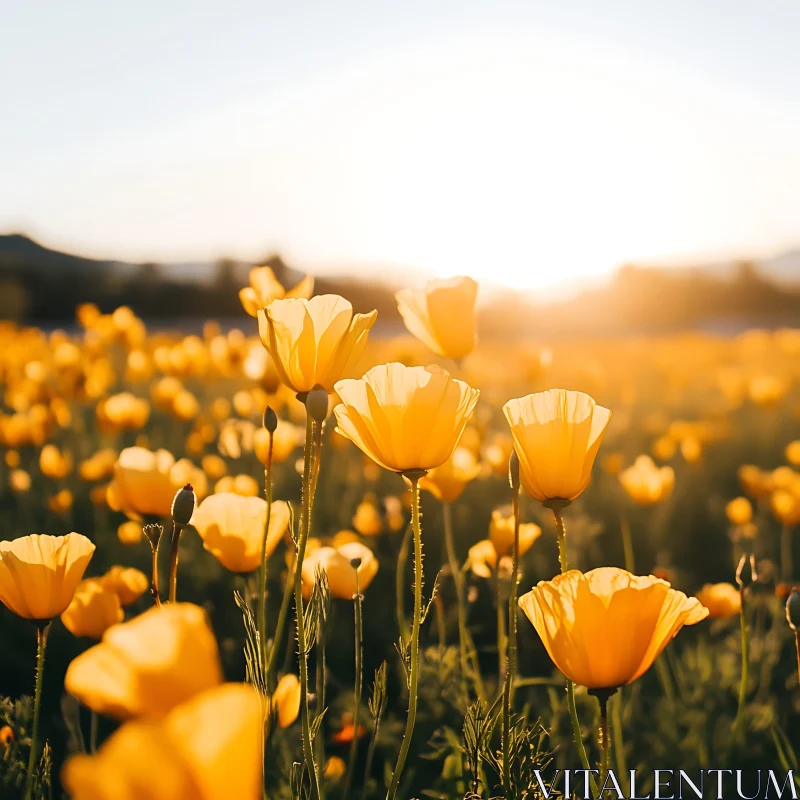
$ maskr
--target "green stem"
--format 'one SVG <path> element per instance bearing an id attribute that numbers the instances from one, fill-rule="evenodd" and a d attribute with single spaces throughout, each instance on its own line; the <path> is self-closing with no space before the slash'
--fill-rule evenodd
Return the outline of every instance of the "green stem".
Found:
<path id="1" fill-rule="evenodd" d="M 616 700 L 612 701 L 612 720 L 611 731 L 613 738 L 613 747 L 615 755 L 616 765 L 616 773 L 621 783 L 622 792 L 627 796 L 629 792 L 628 781 L 628 774 L 624 750 L 622 714 L 623 698 L 622 690 L 619 690 Z"/>
<path id="2" fill-rule="evenodd" d="M 798 682 L 800 683 L 800 629 L 795 629 L 794 633 L 796 654 L 797 662 Z"/>
<path id="3" fill-rule="evenodd" d="M 99 716 L 93 709 L 90 714 L 90 753 L 94 754 L 97 750 L 98 738 Z"/>
<path id="4" fill-rule="evenodd" d="M 630 573 L 635 574 L 635 563 L 633 545 L 629 521 L 627 513 L 623 510 L 621 514 L 620 526 L 624 553 L 624 561 L 625 569 Z"/>
<path id="5" fill-rule="evenodd" d="M 574 683 L 567 678 L 566 683 L 568 711 L 571 721 L 577 752 L 583 769 L 590 770 L 590 765 L 583 741 L 575 700 Z M 559 556 L 562 575 L 569 570 L 566 549 L 566 531 L 562 513 L 563 505 L 552 504 L 551 508 L 555 518 L 558 536 Z"/>
<path id="6" fill-rule="evenodd" d="M 604 785 L 609 768 L 611 744 L 608 720 L 608 696 L 603 694 L 598 696 L 600 711 L 599 742 L 601 754 L 599 784 L 601 788 Z"/>
<path id="7" fill-rule="evenodd" d="M 177 598 L 177 576 L 179 553 L 179 544 L 181 535 L 183 528 L 173 521 L 173 529 L 171 545 L 170 562 L 169 591 L 169 601 L 175 603 Z"/>
<path id="8" fill-rule="evenodd" d="M 353 721 L 354 733 L 350 746 L 347 772 L 345 786 L 342 796 L 347 799 L 350 795 L 350 791 L 357 752 L 359 721 L 359 714 L 362 694 L 363 628 L 363 617 L 362 608 L 363 596 L 360 592 L 358 582 L 358 573 L 356 569 L 356 593 L 353 597 L 354 605 L 355 647 L 355 673 Z"/>
<path id="9" fill-rule="evenodd" d="M 159 587 L 158 562 L 158 544 L 153 544 L 151 541 L 151 553 L 152 557 L 151 574 L 151 593 L 156 606 L 161 606 L 161 601 Z"/>
<path id="10" fill-rule="evenodd" d="M 32 800 L 34 787 L 34 773 L 38 760 L 39 741 L 40 711 L 46 646 L 50 625 L 49 621 L 45 624 L 41 624 L 37 629 L 37 651 L 33 723 L 25 789 L 25 800 Z"/>
<path id="11" fill-rule="evenodd" d="M 386 796 L 387 800 L 394 800 L 410 747 L 416 720 L 419 673 L 419 639 L 422 611 L 422 595 L 423 575 L 420 509 L 419 476 L 415 474 L 411 480 L 412 506 L 412 523 L 414 538 L 414 604 L 411 637 L 411 656 L 409 684 L 409 700 L 407 722 L 400 750 L 389 788 Z"/>
<path id="12" fill-rule="evenodd" d="M 401 547 L 397 557 L 395 578 L 396 602 L 396 612 L 399 632 L 401 637 L 404 641 L 408 640 L 410 633 L 406 619 L 405 612 L 405 602 L 404 598 L 405 588 L 405 570 L 407 562 L 408 552 L 411 540 L 413 527 L 410 523 L 406 529 L 401 543 Z"/>
<path id="13" fill-rule="evenodd" d="M 367 788 L 369 777 L 370 776 L 379 734 L 380 722 L 380 717 L 375 719 L 375 723 L 368 750 L 364 776 L 364 782 L 361 796 L 361 800 L 366 800 L 367 794 Z"/>
<path id="14" fill-rule="evenodd" d="M 271 518 L 272 496 L 272 476 L 273 433 L 269 430 L 269 442 L 267 462 L 265 466 L 265 489 L 266 513 L 262 541 L 259 578 L 259 588 L 257 618 L 257 627 L 259 638 L 261 657 L 262 671 L 266 672 L 268 662 L 267 655 L 267 634 L 266 629 L 267 607 L 267 546 L 269 529 Z"/>
<path id="15" fill-rule="evenodd" d="M 292 568 L 291 566 L 287 572 L 284 586 L 284 590 L 275 632 L 270 650 L 266 674 L 266 685 L 269 693 L 273 692 L 275 688 L 275 675 L 277 664 L 277 658 L 285 627 L 290 603 L 293 595 L 293 581 L 290 577 Z"/>
<path id="16" fill-rule="evenodd" d="M 307 418 L 306 438 L 304 454 L 303 490 L 301 517 L 294 574 L 294 594 L 296 613 L 296 634 L 298 646 L 301 699 L 300 708 L 303 753 L 306 767 L 309 771 L 313 797 L 321 799 L 319 768 L 315 761 L 313 743 L 311 737 L 311 728 L 308 695 L 308 658 L 302 589 L 302 566 L 309 534 L 312 503 L 311 493 L 314 434 L 314 423 L 309 414 Z"/>
<path id="17" fill-rule="evenodd" d="M 316 707 L 318 715 L 322 714 L 326 706 L 326 647 L 323 614 L 319 613 L 317 619 L 317 653 L 316 676 Z M 325 765 L 325 756 L 324 737 L 318 735 L 315 739 L 317 758 L 317 764 Z"/>
<path id="18" fill-rule="evenodd" d="M 499 568 L 495 572 L 496 593 L 497 629 L 498 678 L 498 693 L 502 692 L 505 685 L 506 660 L 507 642 L 505 626 L 505 619 L 507 610 L 502 601 L 502 590 Z"/>
<path id="19" fill-rule="evenodd" d="M 511 714 L 513 703 L 514 680 L 516 671 L 517 641 L 517 604 L 519 561 L 520 502 L 520 491 L 518 487 L 513 493 L 512 502 L 512 509 L 514 529 L 514 537 L 512 557 L 512 568 L 510 592 L 508 607 L 508 632 L 507 661 L 504 687 L 503 726 L 503 786 L 507 796 L 511 796 L 512 789 L 510 772 L 511 768 L 509 748 L 510 744 Z"/>
<path id="20" fill-rule="evenodd" d="M 468 669 L 468 660 L 471 661 L 472 673 L 477 696 L 484 703 L 486 699 L 486 695 L 476 651 L 467 627 L 467 617 L 464 588 L 464 577 L 458 562 L 453 541 L 452 508 L 449 503 L 444 503 L 443 508 L 444 536 L 449 569 L 454 582 L 456 594 L 459 636 L 459 649 L 462 683 L 462 692 L 468 697 L 467 681 Z"/>
<path id="21" fill-rule="evenodd" d="M 749 662 L 749 641 L 745 599 L 745 591 L 744 587 L 740 587 L 741 608 L 740 615 L 741 640 L 742 654 L 741 678 L 738 701 L 737 714 L 734 722 L 733 729 L 734 734 L 738 732 L 743 720 L 748 684 Z"/>
<path id="22" fill-rule="evenodd" d="M 793 553 L 792 528 L 788 525 L 783 525 L 781 533 L 781 542 L 780 546 L 781 554 L 781 572 L 783 580 L 791 584 L 793 572 Z"/>

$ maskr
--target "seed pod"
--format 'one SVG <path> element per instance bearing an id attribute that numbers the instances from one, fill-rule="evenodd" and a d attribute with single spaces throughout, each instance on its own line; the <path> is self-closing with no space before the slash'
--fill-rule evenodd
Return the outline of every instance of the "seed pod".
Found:
<path id="1" fill-rule="evenodd" d="M 308 393 L 306 400 L 306 406 L 307 412 L 313 420 L 320 424 L 324 422 L 328 414 L 328 409 L 329 401 L 327 392 L 321 386 L 317 385 Z"/>
<path id="2" fill-rule="evenodd" d="M 786 617 L 790 628 L 794 631 L 800 630 L 800 592 L 796 588 L 791 591 L 786 603 Z"/>
<path id="3" fill-rule="evenodd" d="M 509 460 L 509 469 L 508 473 L 510 486 L 513 491 L 517 491 L 520 486 L 520 470 L 519 459 L 515 450 L 513 450 Z"/>
<path id="4" fill-rule="evenodd" d="M 191 484 L 187 484 L 177 492 L 173 500 L 171 511 L 171 515 L 174 523 L 180 527 L 188 525 L 192 517 L 196 502 L 196 496 Z"/>
<path id="5" fill-rule="evenodd" d="M 755 559 L 753 555 L 743 554 L 738 565 L 736 573 L 736 581 L 739 587 L 743 589 L 748 587 L 758 580 L 756 568 Z"/>
<path id="6" fill-rule="evenodd" d="M 274 433 L 278 425 L 278 419 L 274 410 L 269 405 L 265 408 L 262 420 L 262 424 L 265 429 L 271 433 Z"/>

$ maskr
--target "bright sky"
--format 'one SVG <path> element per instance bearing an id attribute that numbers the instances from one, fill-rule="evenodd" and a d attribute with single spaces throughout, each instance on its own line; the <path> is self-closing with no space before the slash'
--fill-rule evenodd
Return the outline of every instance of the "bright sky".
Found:
<path id="1" fill-rule="evenodd" d="M 406 266 L 431 275 L 465 274 L 508 285 L 535 289 L 582 276 L 600 276 L 625 261 L 768 254 L 800 242 L 800 4 L 795 0 L 618 0 L 402 2 L 206 2 L 167 0 L 120 3 L 53 0 L 4 8 L 0 41 L 0 231 L 25 230 L 49 245 L 104 257 L 140 260 L 204 260 L 226 254 L 251 259 L 279 249 L 293 264 L 317 271 L 353 269 L 375 275 Z"/>

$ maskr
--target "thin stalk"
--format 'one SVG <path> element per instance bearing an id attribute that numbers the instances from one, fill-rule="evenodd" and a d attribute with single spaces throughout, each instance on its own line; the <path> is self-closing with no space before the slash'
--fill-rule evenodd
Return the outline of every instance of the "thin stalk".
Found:
<path id="1" fill-rule="evenodd" d="M 468 660 L 472 662 L 472 671 L 477 696 L 484 703 L 486 699 L 486 695 L 476 651 L 472 643 L 471 637 L 467 628 L 467 614 L 465 602 L 464 583 L 464 577 L 458 562 L 454 545 L 452 517 L 452 506 L 448 503 L 443 503 L 444 538 L 449 569 L 454 582 L 456 593 L 459 639 L 459 650 L 462 684 L 462 692 L 467 698 L 468 694 L 467 684 Z"/>
<path id="2" fill-rule="evenodd" d="M 406 619 L 404 595 L 405 589 L 405 570 L 407 562 L 408 552 L 410 546 L 413 526 L 409 524 L 406 529 L 401 543 L 401 547 L 397 557 L 395 579 L 396 603 L 396 611 L 399 633 L 404 641 L 408 640 L 410 633 Z"/>
<path id="3" fill-rule="evenodd" d="M 575 700 L 574 683 L 567 678 L 566 683 L 568 710 L 571 721 L 575 743 L 580 761 L 583 769 L 590 770 L 590 765 L 583 741 Z M 563 505 L 554 504 L 550 507 L 554 514 L 558 535 L 559 557 L 562 575 L 569 570 L 566 547 L 566 531 L 562 513 Z"/>
<path id="4" fill-rule="evenodd" d="M 158 544 L 151 544 L 152 565 L 151 570 L 151 592 L 156 606 L 161 606 L 161 601 L 159 587 L 158 562 Z"/>
<path id="5" fill-rule="evenodd" d="M 748 682 L 749 664 L 749 641 L 745 599 L 745 591 L 744 587 L 740 587 L 741 608 L 740 615 L 741 640 L 742 654 L 741 677 L 738 701 L 737 714 L 733 726 L 733 733 L 737 733 L 742 723 L 746 704 L 746 699 Z"/>
<path id="6" fill-rule="evenodd" d="M 516 671 L 517 641 L 517 604 L 519 561 L 520 499 L 520 491 L 518 487 L 513 493 L 512 500 L 512 509 L 514 529 L 514 538 L 512 556 L 512 568 L 510 592 L 508 607 L 508 634 L 507 659 L 503 703 L 503 734 L 502 738 L 503 752 L 503 785 L 506 795 L 510 797 L 512 791 L 510 769 L 511 769 L 509 748 L 510 744 L 511 714 L 513 703 L 514 680 Z"/>
<path id="7" fill-rule="evenodd" d="M 796 650 L 797 664 L 798 680 L 800 683 L 800 629 L 796 629 L 794 632 L 795 644 Z"/>
<path id="8" fill-rule="evenodd" d="M 311 417 L 307 415 L 306 439 L 304 454 L 303 488 L 301 517 L 294 574 L 294 594 L 296 613 L 296 634 L 298 646 L 300 688 L 301 692 L 300 713 L 301 720 L 303 753 L 306 766 L 309 772 L 313 797 L 321 799 L 319 768 L 315 761 L 313 745 L 311 738 L 311 727 L 308 696 L 308 658 L 302 590 L 302 567 L 309 533 L 312 502 L 311 495 L 314 434 L 314 423 Z"/>
<path id="9" fill-rule="evenodd" d="M 624 555 L 624 565 L 626 570 L 635 575 L 635 563 L 633 545 L 629 521 L 627 513 L 623 510 L 621 514 L 620 525 Z"/>
<path id="10" fill-rule="evenodd" d="M 353 721 L 354 733 L 350 746 L 347 772 L 343 798 L 349 798 L 357 752 L 359 724 L 359 714 L 362 696 L 363 670 L 363 595 L 361 595 L 358 583 L 358 570 L 356 570 L 356 593 L 353 597 L 354 607 L 355 642 L 355 672 Z"/>
<path id="11" fill-rule="evenodd" d="M 598 696 L 600 708 L 600 723 L 598 735 L 598 740 L 601 752 L 599 785 L 602 787 L 604 785 L 609 768 L 610 758 L 611 743 L 608 719 L 608 694 L 602 694 Z"/>
<path id="12" fill-rule="evenodd" d="M 267 607 L 267 547 L 268 535 L 271 518 L 272 496 L 272 477 L 273 435 L 272 431 L 268 431 L 269 437 L 268 455 L 264 473 L 265 477 L 265 488 L 266 514 L 262 540 L 259 580 L 259 587 L 257 617 L 257 626 L 261 656 L 262 670 L 266 670 L 268 662 L 267 657 L 267 634 L 266 629 Z"/>
<path id="13" fill-rule="evenodd" d="M 25 800 L 32 800 L 34 785 L 34 773 L 38 759 L 41 697 L 42 693 L 46 645 L 50 626 L 50 621 L 37 627 L 37 651 L 33 722 L 25 788 Z"/>
<path id="14" fill-rule="evenodd" d="M 318 715 L 322 713 L 326 706 L 326 647 L 323 614 L 319 613 L 317 619 L 317 647 L 316 678 L 316 707 Z M 325 763 L 325 757 L 324 736 L 317 736 L 315 739 L 317 758 L 317 762 L 321 765 Z"/>
<path id="15" fill-rule="evenodd" d="M 275 675 L 277 664 L 277 658 L 281 640 L 282 640 L 294 587 L 291 577 L 293 567 L 290 567 L 287 573 L 284 586 L 284 590 L 272 645 L 270 650 L 266 673 L 266 684 L 269 692 L 272 693 L 275 688 Z"/>
<path id="16" fill-rule="evenodd" d="M 790 583 L 792 579 L 793 571 L 793 553 L 792 530 L 791 526 L 787 525 L 783 525 L 781 533 L 780 547 L 781 557 L 781 573 L 784 581 Z"/>
<path id="17" fill-rule="evenodd" d="M 611 731 L 613 739 L 613 747 L 615 755 L 616 767 L 616 774 L 621 782 L 623 791 L 626 796 L 629 792 L 628 781 L 627 782 L 628 774 L 624 749 L 623 732 L 622 713 L 623 699 L 622 690 L 620 690 L 616 700 L 612 702 L 612 716 Z"/>
<path id="18" fill-rule="evenodd" d="M 171 545 L 170 562 L 169 591 L 169 602 L 176 602 L 177 596 L 177 577 L 179 554 L 179 543 L 183 527 L 173 521 L 173 528 Z"/>
<path id="19" fill-rule="evenodd" d="M 392 800 L 396 797 L 400 780 L 410 747 L 416 720 L 419 673 L 419 637 L 422 613 L 422 596 L 423 574 L 420 508 L 419 475 L 415 474 L 411 475 L 412 511 L 412 523 L 414 538 L 414 604 L 411 637 L 411 656 L 409 686 L 409 700 L 407 722 L 400 750 L 386 798 Z"/>
<path id="20" fill-rule="evenodd" d="M 501 581 L 498 568 L 495 572 L 496 596 L 497 626 L 498 679 L 498 689 L 500 694 L 504 690 L 500 687 L 505 687 L 506 654 L 507 646 L 505 625 L 505 621 L 507 610 L 502 601 L 501 594 Z"/>
<path id="21" fill-rule="evenodd" d="M 371 771 L 378 739 L 380 726 L 380 717 L 376 717 L 375 722 L 367 754 L 364 778 L 364 782 L 361 796 L 361 800 L 366 800 L 367 794 L 367 784 Z"/>

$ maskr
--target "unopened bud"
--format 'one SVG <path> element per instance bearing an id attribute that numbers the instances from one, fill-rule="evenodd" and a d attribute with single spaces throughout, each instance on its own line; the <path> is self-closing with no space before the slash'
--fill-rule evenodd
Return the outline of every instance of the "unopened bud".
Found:
<path id="1" fill-rule="evenodd" d="M 358 557 L 357 557 L 350 559 L 350 564 L 353 569 L 357 571 L 360 567 L 362 563 L 362 559 Z"/>
<path id="2" fill-rule="evenodd" d="M 262 424 L 265 429 L 271 433 L 274 433 L 278 425 L 278 418 L 274 410 L 269 405 L 265 408 L 262 420 Z"/>
<path id="3" fill-rule="evenodd" d="M 758 580 L 756 568 L 755 559 L 753 555 L 743 554 L 739 562 L 736 572 L 736 581 L 739 587 L 743 589 L 748 587 Z"/>
<path id="4" fill-rule="evenodd" d="M 518 491 L 520 484 L 520 468 L 519 459 L 515 450 L 513 450 L 509 461 L 509 468 L 508 473 L 510 486 L 513 491 Z"/>
<path id="5" fill-rule="evenodd" d="M 786 617 L 790 628 L 794 631 L 800 630 L 800 591 L 793 589 L 788 598 L 786 604 Z"/>
<path id="6" fill-rule="evenodd" d="M 329 400 L 327 392 L 318 383 L 308 394 L 306 400 L 306 406 L 307 412 L 313 420 L 320 424 L 324 422 L 328 414 L 328 410 Z"/>
<path id="7" fill-rule="evenodd" d="M 191 484 L 187 484 L 177 492 L 173 500 L 171 511 L 171 515 L 174 523 L 181 527 L 188 525 L 192 517 L 196 502 L 196 496 Z"/>

